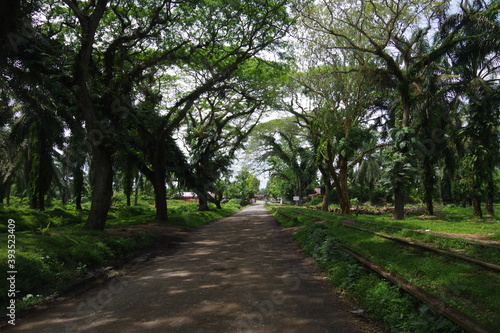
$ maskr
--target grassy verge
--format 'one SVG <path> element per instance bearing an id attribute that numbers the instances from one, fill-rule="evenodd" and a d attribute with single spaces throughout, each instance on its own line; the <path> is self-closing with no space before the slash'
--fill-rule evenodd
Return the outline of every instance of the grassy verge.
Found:
<path id="1" fill-rule="evenodd" d="M 15 240 L 15 267 L 17 271 L 16 282 L 16 308 L 20 310 L 39 301 L 44 298 L 64 289 L 75 281 L 83 278 L 91 271 L 121 262 L 137 250 L 145 250 L 160 240 L 160 236 L 152 233 L 141 233 L 125 234 L 89 231 L 82 228 L 87 211 L 75 211 L 70 209 L 56 208 L 43 212 L 34 211 L 22 208 L 12 209 L 0 208 L 0 230 L 4 230 L 0 235 L 0 243 L 5 245 L 0 247 L 0 268 L 2 278 L 5 282 L 8 266 L 8 243 L 7 222 L 10 218 L 16 221 Z M 169 202 L 169 224 L 184 227 L 196 227 L 233 213 L 242 207 L 235 205 L 228 205 L 218 210 L 214 208 L 206 212 L 197 212 L 198 205 L 175 201 Z M 131 207 L 112 208 L 108 217 L 107 228 L 121 228 L 151 222 L 154 218 L 155 211 L 149 204 Z M 3 282 L 0 286 L 0 305 L 6 304 L 9 286 Z"/>
<path id="2" fill-rule="evenodd" d="M 294 222 L 279 213 L 275 215 L 286 225 L 306 225 L 295 235 L 299 245 L 321 265 L 332 283 L 360 301 L 368 314 L 382 321 L 394 332 L 432 332 L 457 330 L 448 321 L 434 315 L 426 305 L 420 304 L 409 296 L 399 292 L 399 288 L 369 272 L 361 265 L 337 249 L 335 245 L 340 243 L 368 257 L 390 271 L 400 275 L 408 280 L 495 329 L 500 331 L 500 300 L 497 296 L 500 283 L 500 275 L 480 269 L 477 266 L 410 247 L 361 231 L 345 227 L 340 222 L 354 217 L 308 210 L 301 214 L 297 207 L 279 207 L 284 213 L 295 217 Z M 430 227 L 451 232 L 453 225 L 460 224 L 462 233 L 490 233 L 499 227 L 496 221 L 487 221 L 485 228 L 476 221 L 465 221 L 455 218 L 449 220 L 441 219 L 437 222 L 415 219 L 400 222 L 392 221 L 388 215 L 375 217 L 360 215 L 356 220 L 374 222 L 377 229 L 396 225 L 426 230 Z M 440 239 L 432 235 L 434 243 L 442 242 L 448 247 L 461 252 L 474 252 L 480 250 L 464 250 L 467 246 L 458 242 Z M 500 253 L 499 249 L 488 249 L 488 258 L 498 258 Z M 411 232 L 404 236 L 411 237 Z"/>

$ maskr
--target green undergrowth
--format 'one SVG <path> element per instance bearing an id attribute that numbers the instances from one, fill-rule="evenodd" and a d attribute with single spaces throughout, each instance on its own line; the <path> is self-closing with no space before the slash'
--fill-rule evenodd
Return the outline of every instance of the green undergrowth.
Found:
<path id="1" fill-rule="evenodd" d="M 370 316 L 383 322 L 386 328 L 392 332 L 460 332 L 458 328 L 449 321 L 432 313 L 428 307 L 406 294 L 401 292 L 398 287 L 370 272 L 347 254 L 337 248 L 346 241 L 333 235 L 327 226 L 318 224 L 301 229 L 295 234 L 295 238 L 298 243 L 308 255 L 312 256 L 324 271 L 332 284 L 344 290 L 346 294 L 356 299 Z"/>
<path id="2" fill-rule="evenodd" d="M 182 206 L 169 215 L 168 224 L 187 227 L 198 227 L 207 223 L 232 214 L 241 209 L 241 205 L 234 204 L 228 203 L 230 204 L 224 204 L 221 209 L 216 209 L 214 205 L 209 205 L 209 210 L 205 211 L 189 210 L 185 207 Z M 196 205 L 197 210 L 198 205 Z"/>
<path id="3" fill-rule="evenodd" d="M 492 218 L 481 221 L 470 219 L 462 207 L 458 208 L 460 214 L 453 212 L 450 206 L 445 206 L 439 215 L 454 216 L 451 220 L 422 220 L 417 217 L 409 217 L 402 221 L 393 221 L 389 214 L 375 216 L 371 215 L 351 215 L 335 214 L 292 206 L 283 206 L 278 209 L 288 215 L 296 217 L 294 222 L 280 214 L 275 215 L 284 226 L 295 225 L 307 225 L 319 221 L 344 222 L 348 221 L 350 225 L 400 238 L 405 238 L 441 249 L 472 257 L 476 259 L 500 265 L 500 250 L 499 246 L 485 247 L 461 237 L 460 233 L 475 234 L 487 239 L 493 239 L 500 234 L 500 223 Z M 442 235 L 431 232 L 436 231 L 449 233 L 449 235 Z"/>
<path id="4" fill-rule="evenodd" d="M 495 329 L 500 330 L 500 300 L 497 296 L 500 277 L 496 274 L 472 264 L 446 256 L 441 256 L 396 242 L 362 231 L 346 227 L 340 222 L 346 222 L 350 225 L 360 226 L 358 221 L 363 221 L 366 216 L 362 215 L 355 217 L 304 209 L 297 207 L 278 207 L 278 209 L 294 219 L 287 218 L 281 214 L 274 214 L 284 225 L 306 226 L 297 233 L 297 239 L 300 245 L 322 265 L 333 284 L 347 290 L 347 294 L 359 299 L 370 315 L 382 320 L 394 331 L 419 332 L 434 331 L 444 323 L 431 321 L 429 328 L 419 329 L 431 311 L 423 304 L 409 307 L 407 301 L 391 295 L 399 294 L 399 288 L 386 281 L 379 283 L 359 264 L 332 245 L 340 243 L 376 262 L 390 272 L 395 273 L 424 289 Z M 450 240 L 431 235 L 417 234 L 435 246 L 439 245 L 469 255 L 475 251 L 481 252 L 480 248 L 463 243 L 458 240 Z M 500 255 L 499 249 L 482 249 L 492 261 Z M 407 308 L 424 315 L 414 318 L 405 312 Z M 385 223 L 380 219 L 376 225 L 380 228 L 392 225 L 394 221 Z M 389 305 L 394 304 L 394 310 L 387 310 L 387 317 L 384 313 Z M 412 236 L 409 231 L 405 231 L 406 238 Z M 399 324 L 393 316 L 401 316 Z M 430 221 L 415 221 L 413 222 L 426 224 Z M 373 224 L 360 225 L 367 229 Z M 407 305 L 401 307 L 396 305 L 402 302 Z M 455 223 L 450 220 L 439 223 Z M 417 327 L 412 327 L 413 323 L 418 323 Z M 407 329 L 405 325 L 410 325 L 411 329 Z"/>
<path id="5" fill-rule="evenodd" d="M 419 232 L 409 229 L 398 229 L 379 223 L 368 223 L 362 218 L 358 219 L 355 219 L 356 223 L 355 225 L 364 229 L 392 236 L 410 240 L 429 245 L 436 248 L 464 255 L 483 261 L 495 264 L 500 266 L 500 247 L 493 247 L 483 246 L 477 243 L 456 237 L 445 237 L 428 232 Z"/>
<path id="6" fill-rule="evenodd" d="M 127 235 L 119 235 L 106 232 L 89 231 L 78 228 L 53 228 L 43 233 L 19 232 L 15 233 L 16 249 L 15 257 L 16 281 L 16 297 L 18 310 L 29 304 L 34 300 L 28 295 L 41 295 L 37 298 L 48 296 L 65 288 L 75 281 L 84 278 L 90 271 L 120 262 L 134 251 L 146 248 L 154 243 L 159 237 L 150 233 Z M 3 246 L 0 250 L 1 257 L 0 268 L 4 275 L 9 271 L 7 263 L 7 249 Z M 4 304 L 7 300 L 8 284 L 0 284 L 0 303 Z M 3 244 L 7 244 L 7 234 L 1 234 L 0 239 Z"/>
<path id="7" fill-rule="evenodd" d="M 441 232 L 472 234 L 483 234 L 493 239 L 498 239 L 500 235 L 500 224 L 495 217 L 485 217 L 481 219 L 472 218 L 472 210 L 469 208 L 462 208 L 449 205 L 443 207 L 437 212 L 435 217 L 425 219 L 425 216 L 419 216 L 411 215 L 400 221 L 392 219 L 389 214 L 373 215 L 361 215 L 357 218 L 370 222 L 377 223 L 382 223 L 386 225 L 402 228 L 420 230 L 425 231 L 425 230 Z M 499 205 L 495 205 L 498 213 L 500 208 Z"/>
<path id="8" fill-rule="evenodd" d="M 55 208 L 42 212 L 21 208 L 0 208 L 0 243 L 5 245 L 0 248 L 0 268 L 4 282 L 8 268 L 7 225 L 9 218 L 15 221 L 15 247 L 16 291 L 17 308 L 21 309 L 66 288 L 73 283 L 86 277 L 91 271 L 122 262 L 131 256 L 134 252 L 146 250 L 160 240 L 160 236 L 152 233 L 124 233 L 108 232 L 112 229 L 121 229 L 134 225 L 150 223 L 154 220 L 155 208 L 147 204 L 129 207 L 112 207 L 109 213 L 105 232 L 84 230 L 83 227 L 88 211 L 76 211 L 70 208 Z M 198 205 L 175 200 L 168 202 L 169 218 L 166 224 L 190 228 L 200 226 L 214 220 L 232 214 L 242 207 L 234 204 L 223 205 L 223 209 L 215 209 L 215 206 L 210 206 L 210 211 L 198 212 Z M 8 301 L 8 286 L 3 282 L 0 286 L 0 306 Z"/>

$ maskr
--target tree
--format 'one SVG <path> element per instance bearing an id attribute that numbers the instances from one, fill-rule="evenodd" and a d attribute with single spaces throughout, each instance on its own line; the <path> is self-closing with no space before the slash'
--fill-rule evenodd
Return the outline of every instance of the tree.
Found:
<path id="1" fill-rule="evenodd" d="M 306 139 L 306 137 L 296 122 L 294 117 L 274 120 L 261 124 L 254 135 L 255 141 L 252 152 L 260 151 L 261 155 L 259 160 L 267 162 L 272 177 L 289 178 L 296 192 L 295 193 L 299 198 L 299 205 L 302 205 L 302 198 L 306 188 L 315 180 L 317 171 L 313 152 Z"/>
<path id="2" fill-rule="evenodd" d="M 235 178 L 232 184 L 228 191 L 228 197 L 239 199 L 241 201 L 241 205 L 245 205 L 249 204 L 251 198 L 259 191 L 260 181 L 246 168 L 242 168 L 238 173 Z"/>
<path id="3" fill-rule="evenodd" d="M 447 35 L 424 54 L 420 53 L 422 42 L 432 37 L 433 27 L 445 14 L 450 1 L 419 1 L 415 0 L 365 1 L 357 1 L 341 2 L 325 0 L 306 5 L 296 3 L 304 24 L 323 39 L 325 49 L 329 49 L 357 52 L 374 59 L 371 71 L 383 74 L 386 86 L 394 86 L 396 94 L 393 107 L 390 111 L 392 127 L 393 153 L 391 169 L 395 207 L 394 219 L 404 219 L 404 208 L 405 188 L 411 178 L 411 172 L 415 169 L 409 166 L 416 163 L 415 150 L 411 147 L 416 143 L 414 125 L 412 121 L 422 97 L 422 73 L 432 64 L 464 38 L 459 34 L 463 24 L 458 24 L 448 31 Z"/>
<path id="4" fill-rule="evenodd" d="M 236 157 L 236 152 L 243 147 L 244 142 L 269 108 L 275 105 L 279 90 L 277 83 L 282 72 L 282 65 L 265 61 L 259 58 L 255 58 L 246 62 L 236 71 L 233 79 L 228 85 L 228 89 L 221 92 L 208 93 L 205 97 L 199 100 L 188 115 L 186 122 L 186 146 L 189 150 L 190 160 L 190 165 L 187 183 L 197 194 L 200 201 L 200 210 L 208 210 L 208 201 L 214 202 L 219 208 L 221 202 L 207 192 L 221 193 L 216 186 L 216 182 L 223 174 L 227 173 L 231 164 Z M 274 89 L 268 89 L 271 84 L 275 84 Z"/>
<path id="5" fill-rule="evenodd" d="M 55 144 L 62 144 L 62 128 L 58 119 L 45 110 L 38 110 L 27 107 L 23 112 L 21 116 L 16 119 L 11 134 L 19 145 L 26 145 L 24 165 L 28 184 L 28 193 L 31 209 L 45 210 L 45 197 L 56 174 L 53 158 Z"/>
<path id="6" fill-rule="evenodd" d="M 500 58 L 499 54 L 500 28 L 498 19 L 499 3 L 494 1 L 488 5 L 481 2 L 474 2 L 462 1 L 462 12 L 449 17 L 443 26 L 442 35 L 446 36 L 450 30 L 462 25 L 461 34 L 463 40 L 459 43 L 448 53 L 451 64 L 452 72 L 457 79 L 454 84 L 455 89 L 460 99 L 464 105 L 463 109 L 466 122 L 461 132 L 461 140 L 468 143 L 466 153 L 461 163 L 462 185 L 468 189 L 472 202 L 474 216 L 482 218 L 481 199 L 483 192 L 486 198 L 486 208 L 489 215 L 494 215 L 493 202 L 495 194 L 494 171 L 500 160 L 500 152 L 498 128 L 499 124 L 500 94 L 498 74 Z"/>
<path id="7" fill-rule="evenodd" d="M 343 54 L 332 55 L 321 53 L 316 61 L 325 63 L 325 65 L 310 69 L 307 73 L 299 74 L 294 77 L 310 102 L 312 109 L 298 105 L 290 109 L 305 125 L 309 133 L 309 137 L 315 149 L 315 160 L 324 180 L 326 191 L 322 209 L 327 210 L 331 188 L 335 188 L 340 205 L 340 211 L 345 214 L 350 214 L 350 205 L 348 185 L 348 174 L 359 157 L 365 141 L 371 142 L 371 136 L 366 124 L 370 114 L 369 110 L 376 94 L 368 88 L 370 81 L 365 73 L 354 70 L 347 64 L 348 60 L 340 60 L 347 58 L 348 54 Z"/>
<path id="8" fill-rule="evenodd" d="M 4 157 L 0 161 L 0 204 L 4 204 L 4 199 L 7 199 L 7 206 L 10 202 L 10 191 L 14 178 L 16 170 L 22 161 L 23 152 L 23 147 L 15 144 L 10 135 L 12 126 L 14 107 L 8 103 L 8 99 L 4 92 L 1 94 L 0 99 L 1 106 L 0 107 L 0 155 Z"/>
<path id="9" fill-rule="evenodd" d="M 271 49 L 284 34 L 290 22 L 283 1 L 264 1 L 258 0 L 242 3 L 238 1 L 225 2 L 219 1 L 183 2 L 156 0 L 112 3 L 108 0 L 86 1 L 47 1 L 42 5 L 38 29 L 68 48 L 68 56 L 60 63 L 70 70 L 71 85 L 78 113 L 85 124 L 85 135 L 89 146 L 90 156 L 92 202 L 85 228 L 103 230 L 111 201 L 113 177 L 113 155 L 121 143 L 125 142 L 128 134 L 120 124 L 124 118 L 134 117 L 134 98 L 141 98 L 135 87 L 139 81 L 157 73 L 176 72 L 183 83 L 197 83 L 191 88 L 173 95 L 166 94 L 168 101 L 164 107 L 158 144 L 163 143 L 178 127 L 196 100 L 206 92 L 223 88 L 223 84 L 241 64 L 264 49 Z M 157 170 L 154 183 L 159 184 L 162 170 Z M 157 203 L 164 208 L 166 204 L 162 201 Z"/>

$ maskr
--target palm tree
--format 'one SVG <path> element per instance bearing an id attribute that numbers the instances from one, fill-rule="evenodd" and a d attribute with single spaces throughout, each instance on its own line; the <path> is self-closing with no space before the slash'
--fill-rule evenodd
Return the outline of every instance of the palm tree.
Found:
<path id="1" fill-rule="evenodd" d="M 52 113 L 45 110 L 35 109 L 27 105 L 23 106 L 21 115 L 14 121 L 11 134 L 13 139 L 19 146 L 26 145 L 26 149 L 24 153 L 25 178 L 27 179 L 30 208 L 34 209 L 45 210 L 45 196 L 49 190 L 52 182 L 56 176 L 56 168 L 53 161 L 54 151 L 54 146 L 57 144 L 61 145 L 63 140 L 62 138 L 63 128 L 58 118 Z"/>
<path id="2" fill-rule="evenodd" d="M 459 81 L 455 84 L 457 92 L 461 95 L 466 123 L 461 133 L 463 141 L 467 141 L 467 152 L 462 162 L 463 184 L 468 185 L 474 210 L 473 215 L 482 218 L 481 201 L 482 194 L 486 186 L 487 214 L 494 215 L 493 204 L 495 189 L 493 178 L 494 171 L 500 160 L 499 149 L 499 137 L 498 133 L 500 97 L 498 72 L 500 64 L 500 25 L 496 16 L 500 6 L 498 0 L 488 4 L 477 1 L 462 1 L 463 13 L 451 16 L 443 27 L 443 34 L 457 25 L 463 24 L 462 33 L 464 37 L 449 54 L 452 68 Z"/>
<path id="3" fill-rule="evenodd" d="M 0 97 L 1 108 L 0 117 L 0 154 L 2 157 L 0 160 L 0 203 L 2 205 L 5 197 L 7 200 L 7 205 L 9 205 L 10 194 L 10 190 L 16 170 L 20 162 L 21 151 L 22 147 L 16 144 L 11 140 L 10 135 L 13 117 L 14 109 L 11 105 L 8 104 L 8 98 L 4 92 Z"/>

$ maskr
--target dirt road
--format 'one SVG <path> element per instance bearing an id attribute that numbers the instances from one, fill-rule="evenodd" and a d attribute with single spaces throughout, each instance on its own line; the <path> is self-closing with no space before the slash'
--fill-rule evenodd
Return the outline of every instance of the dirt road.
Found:
<path id="1" fill-rule="evenodd" d="M 339 303 L 338 298 L 318 274 L 314 266 L 302 255 L 290 238 L 290 234 L 277 226 L 273 216 L 260 204 L 247 208 L 231 216 L 214 222 L 190 233 L 177 252 L 170 255 L 160 255 L 144 265 L 126 271 L 121 275 L 110 280 L 107 284 L 61 303 L 46 311 L 38 312 L 27 318 L 18 319 L 16 327 L 6 332 L 35 332 L 39 333 L 86 332 L 106 333 L 111 332 L 162 332 L 203 333 L 246 332 L 265 333 L 270 332 L 303 333 L 336 332 L 375 332 L 379 330 L 357 319 L 344 304 Z"/>

